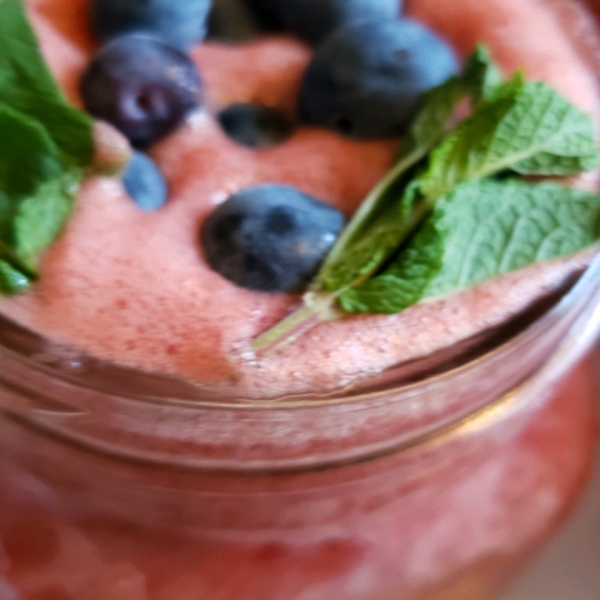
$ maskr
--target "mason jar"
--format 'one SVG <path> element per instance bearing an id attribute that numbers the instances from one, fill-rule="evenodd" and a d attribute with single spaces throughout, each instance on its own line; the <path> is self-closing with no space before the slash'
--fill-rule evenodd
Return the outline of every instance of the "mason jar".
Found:
<path id="1" fill-rule="evenodd" d="M 598 371 L 591 351 L 600 331 L 600 256 L 581 277 L 513 321 L 451 353 L 442 353 L 391 369 L 361 385 L 326 395 L 313 394 L 260 400 L 210 394 L 190 382 L 122 368 L 55 345 L 0 316 L 0 600 L 492 600 L 556 530 L 575 505 L 588 480 L 597 433 L 596 407 Z M 569 19 L 569 1 L 547 0 L 554 5 Z M 600 0 L 587 1 L 599 13 Z"/>
<path id="2" fill-rule="evenodd" d="M 460 354 L 392 369 L 362 386 L 332 395 L 258 400 L 208 395 L 191 383 L 127 370 L 48 345 L 42 339 L 4 320 L 1 328 L 0 385 L 0 596 L 4 600 L 404 600 L 486 600 L 495 597 L 505 583 L 548 538 L 574 506 L 588 478 L 597 431 L 595 413 L 597 373 L 589 354 L 598 332 L 600 320 L 600 261 L 599 257 L 570 289 Z"/>

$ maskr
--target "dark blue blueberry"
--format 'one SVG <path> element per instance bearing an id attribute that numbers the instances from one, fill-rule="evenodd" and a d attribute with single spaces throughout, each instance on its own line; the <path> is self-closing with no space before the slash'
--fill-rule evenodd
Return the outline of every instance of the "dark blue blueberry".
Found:
<path id="1" fill-rule="evenodd" d="M 141 209 L 145 211 L 154 211 L 160 208 L 166 204 L 168 197 L 168 185 L 164 176 L 152 159 L 143 153 L 138 151 L 134 151 L 133 155 L 122 177 L 123 184 L 127 192 L 137 205 Z"/>
<path id="2" fill-rule="evenodd" d="M 131 34 L 115 38 L 106 44 L 90 64 L 82 79 L 81 90 L 86 109 L 93 115 L 114 125 L 137 147 L 143 148 L 164 136 L 180 124 L 189 112 L 198 106 L 201 98 L 201 81 L 195 66 L 187 55 L 153 37 L 141 34 Z"/>
<path id="3" fill-rule="evenodd" d="M 403 19 L 389 22 L 373 21 L 360 23 L 337 30 L 316 52 L 305 74 L 300 90 L 299 109 L 301 119 L 310 124 L 331 128 L 345 135 L 360 138 L 374 138 L 395 136 L 404 132 L 416 113 L 423 93 L 445 81 L 458 70 L 458 61 L 452 48 L 431 30 L 413 20 Z"/>
<path id="4" fill-rule="evenodd" d="M 344 226 L 344 217 L 338 210 L 290 187 L 270 184 L 245 189 L 232 196 L 212 213 L 202 226 L 201 237 L 208 262 L 213 269 L 237 285 L 257 291 L 274 292 L 282 291 L 293 292 L 300 291 L 310 281 Z"/>
<path id="5" fill-rule="evenodd" d="M 259 37 L 269 29 L 262 25 L 259 18 L 250 9 L 246 2 L 242 0 L 213 0 L 211 11 L 208 18 L 208 28 L 207 39 L 228 43 L 243 42 L 251 40 Z"/>
<path id="6" fill-rule="evenodd" d="M 206 24 L 212 0 L 93 0 L 91 7 L 91 20 L 92 28 L 100 40 L 104 41 L 123 33 L 134 32 L 146 32 L 160 37 L 168 43 L 186 50 L 195 43 L 202 40 L 206 32 Z"/>
<path id="7" fill-rule="evenodd" d="M 261 14 L 267 15 L 284 29 L 293 33 L 313 43 L 318 43 L 322 41 L 336 29 L 344 25 L 365 20 L 393 20 L 400 16 L 402 5 L 402 0 L 250 0 L 250 5 Z"/>
<path id="8" fill-rule="evenodd" d="M 255 148 L 268 147 L 282 142 L 292 133 L 293 125 L 284 113 L 272 108 L 257 104 L 240 104 L 232 105 L 222 111 L 218 117 L 223 129 L 230 138 L 244 146 Z"/>

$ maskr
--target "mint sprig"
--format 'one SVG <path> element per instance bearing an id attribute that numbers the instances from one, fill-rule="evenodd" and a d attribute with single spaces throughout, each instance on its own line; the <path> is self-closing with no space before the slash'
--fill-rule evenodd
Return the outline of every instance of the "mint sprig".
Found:
<path id="1" fill-rule="evenodd" d="M 89 115 L 70 106 L 54 79 L 41 53 L 33 30 L 28 20 L 22 0 L 0 0 L 0 138 L 2 142 L 0 146 L 0 292 L 5 294 L 21 292 L 37 277 L 39 257 L 60 234 L 74 207 L 76 194 L 83 177 L 83 169 L 92 164 L 94 151 L 92 135 L 93 121 Z"/>
<path id="2" fill-rule="evenodd" d="M 462 183 L 438 201 L 431 216 L 404 251 L 379 275 L 341 295 L 339 300 L 344 312 L 395 314 L 422 300 L 468 288 L 489 278 L 521 268 L 534 263 L 572 254 L 600 239 L 600 195 L 566 187 L 550 182 L 533 184 L 517 179 L 502 181 L 488 179 Z"/>
<path id="3" fill-rule="evenodd" d="M 572 105 L 552 88 L 539 82 L 528 82 L 513 88 L 510 94 L 485 104 L 469 118 L 464 121 L 432 152 L 427 172 L 422 176 L 420 186 L 422 193 L 431 198 L 441 197 L 462 181 L 485 178 L 505 171 L 512 171 L 526 175 L 540 175 L 569 176 L 593 168 L 597 163 L 597 154 L 591 119 L 588 115 Z"/>
<path id="4" fill-rule="evenodd" d="M 254 341 L 253 350 L 259 355 L 291 342 L 315 324 L 351 313 L 396 313 L 423 299 L 469 287 L 485 279 L 547 259 L 573 254 L 600 239 L 600 195 L 566 188 L 554 183 L 527 183 L 516 176 L 570 176 L 598 165 L 598 155 L 591 117 L 567 101 L 557 91 L 540 82 L 526 82 L 520 71 L 504 82 L 485 47 L 479 46 L 466 62 L 463 73 L 428 94 L 395 166 L 367 197 L 325 261 L 298 310 Z M 457 109 L 466 97 L 471 103 L 471 115 L 456 124 Z"/>

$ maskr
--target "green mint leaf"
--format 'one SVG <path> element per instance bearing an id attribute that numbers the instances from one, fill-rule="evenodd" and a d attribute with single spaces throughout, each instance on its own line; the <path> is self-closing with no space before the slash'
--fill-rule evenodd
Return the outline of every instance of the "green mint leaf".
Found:
<path id="1" fill-rule="evenodd" d="M 59 236 L 74 208 L 75 198 L 83 176 L 83 167 L 89 166 L 93 160 L 93 120 L 89 115 L 70 106 L 55 81 L 40 51 L 35 34 L 27 18 L 24 2 L 20 0 L 0 0 L 0 137 L 2 141 L 0 148 L 0 293 L 15 293 L 25 290 L 36 277 L 39 258 L 46 248 Z"/>
<path id="2" fill-rule="evenodd" d="M 0 294 L 15 294 L 26 290 L 30 284 L 30 279 L 19 270 L 14 268 L 10 263 L 5 261 L 0 258 Z M 0 257 L 1 255 L 1 248 L 0 250 Z"/>
<path id="3" fill-rule="evenodd" d="M 411 126 L 409 138 L 413 146 L 429 148 L 439 143 L 448 131 L 453 117 L 458 105 L 465 97 L 469 97 L 472 105 L 476 107 L 494 97 L 502 83 L 500 71 L 492 61 L 489 50 L 484 46 L 479 44 L 467 59 L 461 74 L 434 88 L 425 94 L 422 108 Z"/>
<path id="4" fill-rule="evenodd" d="M 16 253 L 23 262 L 33 270 L 37 270 L 37 265 L 40 254 L 60 235 L 66 222 L 71 215 L 74 207 L 76 194 L 81 182 L 82 174 L 76 171 L 69 171 L 60 178 L 48 182 L 41 186 L 35 195 L 29 197 L 20 203 L 14 222 L 15 245 Z"/>
<path id="5" fill-rule="evenodd" d="M 511 170 L 523 174 L 565 176 L 572 175 L 595 166 L 598 161 L 596 145 L 590 116 L 572 105 L 549 86 L 536 82 L 529 82 L 522 86 L 517 86 L 515 94 L 503 94 L 499 99 L 486 104 L 462 123 L 431 153 L 429 170 L 422 176 L 421 191 L 426 196 L 432 198 L 443 196 L 455 186 L 466 180 L 486 177 L 502 171 Z"/>
<path id="6" fill-rule="evenodd" d="M 571 104 L 550 87 L 538 82 L 531 82 L 525 86 L 511 115 L 514 120 L 512 127 L 520 126 L 527 129 L 519 129 L 519 134 L 523 140 L 529 137 L 532 148 L 537 148 L 536 152 L 512 165 L 510 169 L 524 175 L 568 176 L 596 167 L 598 163 L 597 143 L 593 135 L 593 124 L 590 116 Z"/>
<path id="7" fill-rule="evenodd" d="M 366 227 L 361 230 L 360 235 L 345 247 L 343 253 L 338 260 L 332 262 L 323 268 L 317 278 L 319 289 L 335 292 L 347 286 L 355 285 L 356 281 L 368 277 L 380 267 L 395 250 L 400 239 L 410 234 L 418 224 L 425 206 L 420 206 L 421 210 L 411 210 L 409 198 L 413 188 L 408 188 L 403 192 L 401 188 L 406 185 L 402 180 L 396 185 L 390 186 L 379 200 L 389 200 L 388 206 Z"/>
<path id="8" fill-rule="evenodd" d="M 525 83 L 524 72 L 518 69 L 509 80 L 504 81 L 500 70 L 493 61 L 489 49 L 481 44 L 477 44 L 473 53 L 466 59 L 464 71 L 463 81 L 469 95 L 473 112 L 477 111 L 486 104 L 503 98 L 515 96 Z"/>
<path id="9" fill-rule="evenodd" d="M 393 267 L 357 286 L 344 292 L 339 298 L 340 307 L 347 313 L 375 313 L 394 314 L 420 301 L 424 296 L 425 291 L 433 278 L 439 271 L 441 267 L 445 248 L 444 237 L 437 229 L 437 219 L 429 218 L 414 239 L 394 262 Z"/>
<path id="10" fill-rule="evenodd" d="M 33 280 L 37 275 L 37 273 L 29 268 L 16 253 L 12 245 L 7 243 L 3 240 L 0 240 L 0 260 L 9 265 L 13 270 L 18 271 L 26 278 L 29 280 Z"/>
<path id="11" fill-rule="evenodd" d="M 323 274 L 319 280 L 322 288 L 330 292 L 336 292 L 355 285 L 362 280 L 366 279 L 379 269 L 397 249 L 400 242 L 410 236 L 420 224 L 431 208 L 430 204 L 421 200 L 415 195 L 419 187 L 408 185 L 403 193 L 397 192 L 398 200 L 388 208 L 368 230 L 345 251 L 343 258 L 330 267 L 328 272 Z"/>
<path id="12" fill-rule="evenodd" d="M 48 180 L 60 176 L 63 170 L 58 149 L 43 126 L 38 122 L 6 105 L 0 104 L 0 129 L 2 140 L 0 144 L 0 191 L 10 198 L 16 198 L 31 194 L 43 183 Z"/>
<path id="13" fill-rule="evenodd" d="M 70 106 L 55 81 L 46 63 L 41 55 L 35 34 L 27 18 L 23 0 L 0 0 L 0 101 L 28 115 L 43 124 L 56 144 L 72 164 L 83 166 L 91 164 L 93 157 L 92 120 L 89 115 Z"/>
<path id="14" fill-rule="evenodd" d="M 491 103 L 502 99 L 511 98 L 516 98 L 518 94 L 522 91 L 526 84 L 525 77 L 523 71 L 519 70 L 514 73 L 510 79 L 504 81 L 492 90 L 490 92 L 485 99 L 485 103 Z M 481 108 L 482 104 L 477 108 Z"/>
<path id="15" fill-rule="evenodd" d="M 491 101 L 497 94 L 503 80 L 500 70 L 493 61 L 489 49 L 482 44 L 477 44 L 473 53 L 469 56 L 465 62 L 463 78 L 464 84 L 468 87 L 473 109 L 476 109 L 486 102 Z"/>
<path id="16" fill-rule="evenodd" d="M 450 126 L 450 122 L 460 101 L 466 96 L 471 85 L 466 85 L 466 81 L 469 81 L 469 74 L 461 77 L 453 77 L 445 83 L 431 90 L 425 94 L 422 108 L 412 124 L 409 134 L 408 141 L 414 147 L 418 147 L 429 150 L 443 138 Z"/>
<path id="17" fill-rule="evenodd" d="M 431 216 L 394 263 L 382 274 L 345 293 L 340 299 L 341 307 L 348 312 L 364 312 L 397 313 L 425 298 L 434 297 L 470 287 L 489 278 L 528 266 L 533 263 L 571 255 L 600 240 L 600 195 L 565 187 L 549 182 L 532 184 L 519 180 L 496 181 L 485 180 L 464 183 L 438 201 Z"/>
<path id="18" fill-rule="evenodd" d="M 14 216 L 14 211 L 15 207 L 6 194 L 0 190 L 0 241 L 3 241 L 8 244 L 12 239 L 12 223 Z"/>
<path id="19" fill-rule="evenodd" d="M 550 182 L 532 184 L 521 180 L 491 181 L 466 184 L 458 188 L 441 203 L 439 217 L 443 221 L 437 229 L 446 231 L 444 265 L 427 289 L 427 296 L 437 296 L 455 290 L 470 287 L 486 279 L 525 267 L 531 264 L 574 254 L 592 245 L 600 239 L 600 194 L 569 188 Z"/>

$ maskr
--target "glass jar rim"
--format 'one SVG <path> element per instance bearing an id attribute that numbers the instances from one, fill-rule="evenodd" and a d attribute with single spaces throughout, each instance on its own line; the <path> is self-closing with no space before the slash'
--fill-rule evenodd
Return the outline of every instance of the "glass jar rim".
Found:
<path id="1" fill-rule="evenodd" d="M 194 469 L 254 472 L 290 470 L 332 466 L 395 452 L 453 432 L 481 418 L 482 424 L 501 407 L 514 405 L 515 390 L 562 377 L 592 344 L 600 327 L 600 253 L 578 280 L 545 314 L 508 340 L 468 361 L 417 381 L 400 382 L 388 377 L 381 386 L 364 390 L 345 390 L 319 400 L 304 398 L 228 403 L 178 398 L 172 394 L 115 394 L 84 386 L 31 357 L 7 347 L 0 354 L 0 412 L 26 425 L 86 449 L 119 458 Z M 140 373 L 150 387 L 158 380 L 154 376 Z"/>

